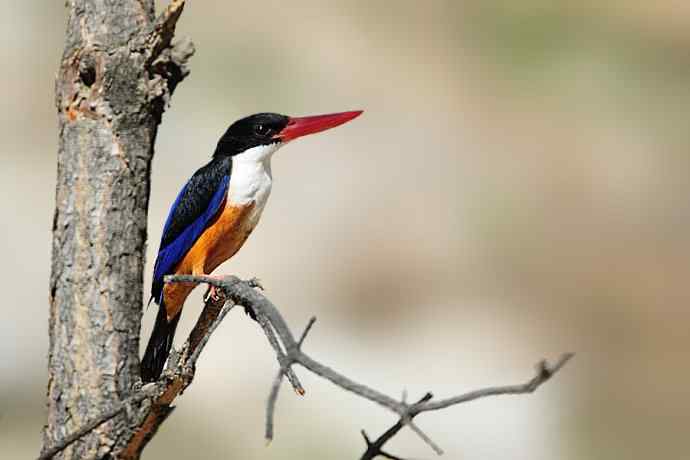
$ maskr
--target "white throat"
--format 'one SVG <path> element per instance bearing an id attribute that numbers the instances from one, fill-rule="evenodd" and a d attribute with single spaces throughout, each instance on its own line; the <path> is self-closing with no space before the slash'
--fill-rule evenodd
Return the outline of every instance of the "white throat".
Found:
<path id="1" fill-rule="evenodd" d="M 260 214 L 265 205 L 271 190 L 272 184 L 271 166 L 270 161 L 273 154 L 281 147 L 282 143 L 269 144 L 251 148 L 240 154 L 233 156 L 231 174 L 228 195 L 228 204 L 235 205 L 247 205 L 255 202 L 255 210 Z"/>

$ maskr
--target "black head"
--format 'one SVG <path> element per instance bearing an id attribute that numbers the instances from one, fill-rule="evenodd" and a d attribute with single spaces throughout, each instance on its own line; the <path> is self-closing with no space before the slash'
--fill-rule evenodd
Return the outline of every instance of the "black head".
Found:
<path id="1" fill-rule="evenodd" d="M 237 121 L 231 125 L 219 141 L 214 156 L 232 156 L 240 154 L 253 147 L 278 143 L 285 143 L 300 137 L 324 131 L 345 123 L 360 115 L 363 111 L 351 111 L 301 117 L 293 117 L 272 113 L 261 113 L 249 116 Z"/>
<path id="2" fill-rule="evenodd" d="M 214 156 L 231 156 L 239 154 L 251 148 L 261 145 L 266 145 L 282 141 L 277 135 L 285 128 L 289 121 L 289 117 L 280 114 L 272 113 L 260 113 L 246 117 L 235 122 L 229 127 L 218 143 Z"/>

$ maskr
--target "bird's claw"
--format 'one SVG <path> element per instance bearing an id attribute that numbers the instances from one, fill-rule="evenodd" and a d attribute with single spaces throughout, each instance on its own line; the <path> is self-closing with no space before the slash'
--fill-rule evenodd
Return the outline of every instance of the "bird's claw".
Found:
<path id="1" fill-rule="evenodd" d="M 205 303 L 210 301 L 217 302 L 222 298 L 221 294 L 219 293 L 219 289 L 214 286 L 209 286 L 209 288 L 206 293 L 204 297 L 204 301 Z"/>

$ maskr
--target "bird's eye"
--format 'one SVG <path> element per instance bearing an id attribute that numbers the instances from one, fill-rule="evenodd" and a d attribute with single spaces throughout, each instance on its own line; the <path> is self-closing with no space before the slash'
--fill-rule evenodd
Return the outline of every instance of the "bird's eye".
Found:
<path id="1" fill-rule="evenodd" d="M 259 135 L 263 136 L 267 134 L 271 130 L 265 125 L 261 124 L 257 124 L 254 129 L 256 134 Z"/>

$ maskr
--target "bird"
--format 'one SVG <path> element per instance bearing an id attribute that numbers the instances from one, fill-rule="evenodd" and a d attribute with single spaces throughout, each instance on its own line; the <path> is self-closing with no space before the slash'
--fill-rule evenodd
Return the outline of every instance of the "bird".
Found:
<path id="1" fill-rule="evenodd" d="M 149 305 L 152 300 L 159 306 L 152 333 L 141 361 L 141 378 L 144 383 L 156 381 L 160 376 L 172 346 L 175 332 L 185 300 L 195 287 L 194 283 L 164 283 L 164 276 L 174 274 L 209 275 L 221 264 L 237 253 L 257 225 L 272 189 L 271 158 L 278 149 L 295 139 L 339 126 L 359 116 L 362 110 L 300 117 L 292 117 L 275 113 L 260 113 L 248 116 L 232 123 L 219 140 L 210 161 L 195 172 L 182 188 L 171 207 L 164 225 L 154 268 Z"/>

